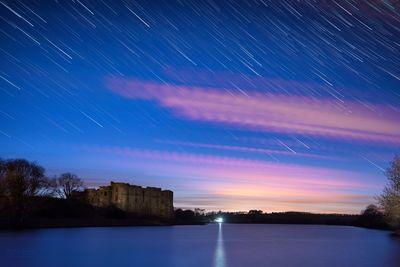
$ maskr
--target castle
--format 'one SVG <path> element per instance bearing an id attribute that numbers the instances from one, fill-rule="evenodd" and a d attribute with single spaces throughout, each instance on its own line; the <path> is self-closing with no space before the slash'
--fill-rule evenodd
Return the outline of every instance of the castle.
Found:
<path id="1" fill-rule="evenodd" d="M 127 183 L 111 182 L 111 184 L 107 186 L 100 186 L 99 189 L 87 189 L 83 192 L 86 200 L 91 205 L 99 207 L 105 207 L 114 206 L 125 211 L 145 215 L 156 216 L 162 218 L 169 219 L 173 217 L 173 192 L 169 190 L 161 190 L 160 188 L 150 187 L 145 188 L 135 185 L 131 185 Z"/>

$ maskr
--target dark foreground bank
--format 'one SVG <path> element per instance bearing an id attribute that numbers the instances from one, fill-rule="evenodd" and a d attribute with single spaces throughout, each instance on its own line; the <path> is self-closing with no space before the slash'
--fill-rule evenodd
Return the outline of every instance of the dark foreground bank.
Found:
<path id="1" fill-rule="evenodd" d="M 7 229 L 44 228 L 67 227 L 92 227 L 115 226 L 148 226 L 171 225 L 174 223 L 173 219 L 166 219 L 153 216 L 145 216 L 133 213 L 129 213 L 112 206 L 105 208 L 94 207 L 86 203 L 72 199 L 64 199 L 48 197 L 32 197 L 28 202 L 28 206 L 22 211 L 16 209 L 12 206 L 3 206 L 0 212 L 0 229 Z"/>
<path id="2" fill-rule="evenodd" d="M 16 214 L 14 207 L 3 207 L 0 212 L 0 228 L 5 229 L 72 227 L 95 227 L 118 226 L 154 226 L 177 225 L 195 225 L 206 224 L 212 222 L 217 218 L 223 218 L 225 223 L 255 224 L 294 224 L 317 225 L 333 225 L 354 226 L 378 229 L 389 229 L 381 214 L 364 212 L 360 215 L 336 214 L 318 214 L 298 212 L 286 212 L 264 213 L 262 211 L 252 210 L 248 212 L 227 212 L 201 213 L 197 211 L 176 209 L 173 218 L 168 219 L 151 216 L 145 216 L 133 213 L 129 213 L 112 206 L 105 208 L 94 207 L 86 203 L 72 199 L 64 199 L 48 197 L 33 197 L 28 201 L 29 205 L 22 213 Z"/>

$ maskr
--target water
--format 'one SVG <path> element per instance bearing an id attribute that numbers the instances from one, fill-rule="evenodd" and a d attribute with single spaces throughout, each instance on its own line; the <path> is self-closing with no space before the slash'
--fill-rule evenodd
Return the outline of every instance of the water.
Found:
<path id="1" fill-rule="evenodd" d="M 224 267 L 285 266 L 352 266 L 400 266 L 400 240 L 392 237 L 387 232 L 350 227 L 330 226 L 282 225 L 212 224 L 204 226 L 142 227 L 53 229 L 33 230 L 21 232 L 0 232 L 0 266 L 9 266 L 16 267 L 23 266 L 58 267 L 71 266 L 76 267 L 87 266 L 106 267 L 129 266 L 168 266 L 175 267 L 202 266 Z"/>

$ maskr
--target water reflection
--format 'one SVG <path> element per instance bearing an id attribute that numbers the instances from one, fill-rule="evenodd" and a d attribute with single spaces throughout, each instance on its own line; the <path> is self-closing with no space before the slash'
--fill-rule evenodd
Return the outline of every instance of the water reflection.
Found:
<path id="1" fill-rule="evenodd" d="M 218 235 L 216 247 L 215 251 L 214 262 L 214 267 L 225 267 L 225 260 L 226 262 L 225 255 L 225 251 L 223 242 L 222 223 L 218 223 Z"/>
<path id="2" fill-rule="evenodd" d="M 0 266 L 39 267 L 79 267 L 94 266 L 99 267 L 122 266 L 205 267 L 231 267 L 294 266 L 298 267 L 321 266 L 327 267 L 346 266 L 377 266 L 400 267 L 400 240 L 391 237 L 389 232 L 352 227 L 296 225 L 255 225 L 219 223 L 215 224 L 192 226 L 152 227 L 46 229 L 16 232 L 0 231 Z"/>

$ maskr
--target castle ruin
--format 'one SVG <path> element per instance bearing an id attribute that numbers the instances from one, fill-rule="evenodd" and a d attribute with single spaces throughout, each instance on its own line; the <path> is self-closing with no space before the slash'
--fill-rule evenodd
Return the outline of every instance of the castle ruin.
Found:
<path id="1" fill-rule="evenodd" d="M 114 206 L 127 212 L 138 213 L 136 214 L 155 216 L 162 218 L 169 219 L 173 217 L 173 192 L 169 190 L 161 190 L 161 188 L 149 187 L 144 188 L 136 185 L 130 185 L 129 183 L 111 182 L 111 184 L 107 186 L 101 186 L 97 189 L 85 189 L 84 194 L 87 202 L 92 205 L 98 207 L 105 207 Z"/>

